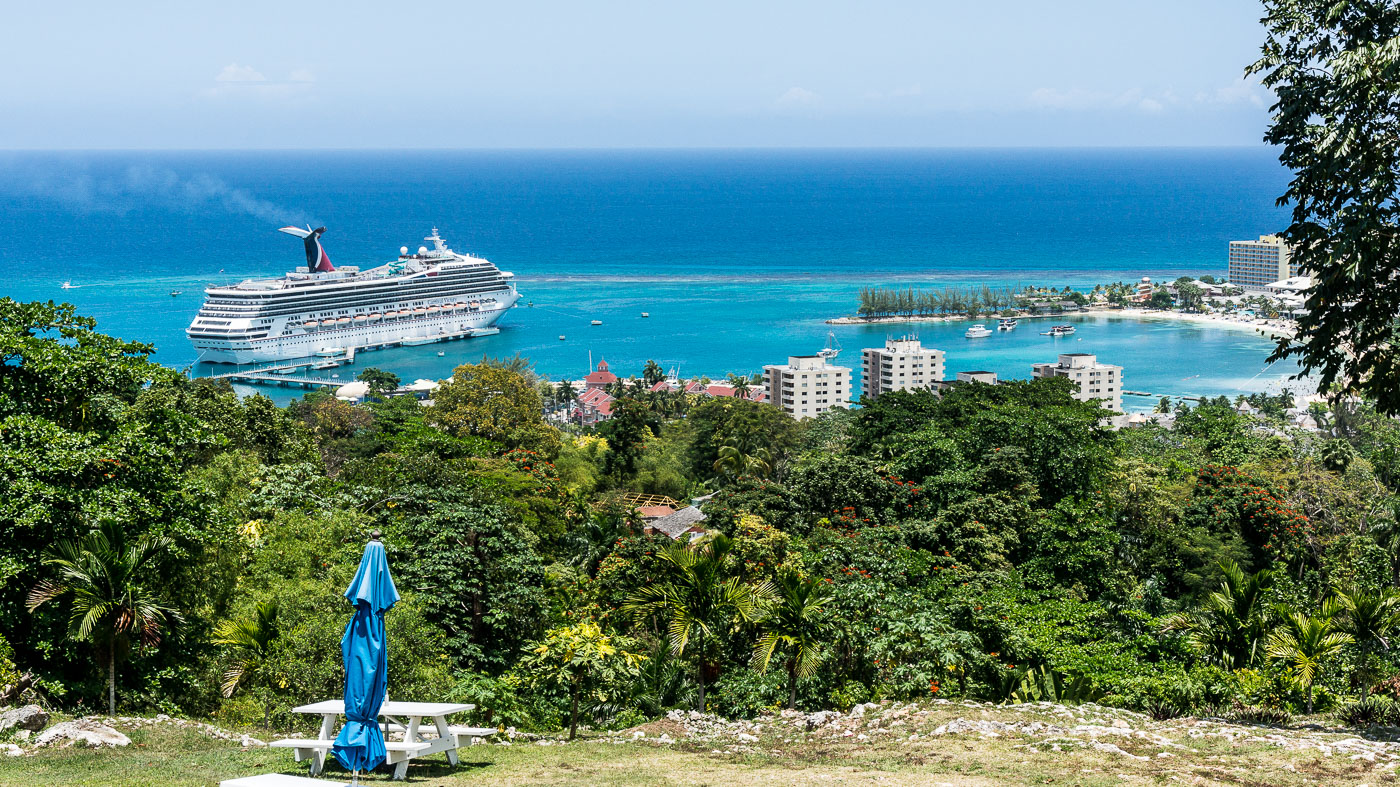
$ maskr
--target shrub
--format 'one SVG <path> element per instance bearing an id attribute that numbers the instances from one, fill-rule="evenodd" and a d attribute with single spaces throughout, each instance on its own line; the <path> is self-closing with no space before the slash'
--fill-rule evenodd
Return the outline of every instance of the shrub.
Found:
<path id="1" fill-rule="evenodd" d="M 1400 722 L 1400 706 L 1393 700 L 1380 696 L 1370 696 L 1359 701 L 1347 704 L 1337 710 L 1336 717 L 1342 723 L 1352 727 L 1393 726 Z"/>
<path id="2" fill-rule="evenodd" d="M 1236 702 L 1229 710 L 1222 714 L 1227 720 L 1238 723 L 1274 726 L 1282 726 L 1288 724 L 1291 719 L 1291 714 L 1286 708 L 1270 706 L 1244 705 Z"/>

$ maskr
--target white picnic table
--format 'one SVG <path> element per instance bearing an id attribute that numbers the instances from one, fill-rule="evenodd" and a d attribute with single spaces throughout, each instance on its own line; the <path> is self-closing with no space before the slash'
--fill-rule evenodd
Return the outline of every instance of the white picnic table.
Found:
<path id="1" fill-rule="evenodd" d="M 380 708 L 380 725 L 385 737 L 386 762 L 395 765 L 394 779 L 405 779 L 410 759 L 445 752 L 451 765 L 458 764 L 457 748 L 470 745 L 473 737 L 487 737 L 496 732 L 496 728 L 478 728 L 448 725 L 447 716 L 476 709 L 474 704 L 385 701 Z M 271 742 L 269 746 L 293 749 L 296 761 L 311 760 L 310 773 L 315 776 L 321 773 L 336 736 L 338 718 L 344 715 L 344 700 L 329 700 L 293 708 L 293 712 L 323 716 L 318 738 L 290 738 Z"/>

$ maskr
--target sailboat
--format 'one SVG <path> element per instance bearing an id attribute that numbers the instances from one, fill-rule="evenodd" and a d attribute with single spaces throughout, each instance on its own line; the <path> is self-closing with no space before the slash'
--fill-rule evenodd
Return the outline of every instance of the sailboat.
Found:
<path id="1" fill-rule="evenodd" d="M 823 349 L 818 351 L 817 355 L 824 359 L 829 363 L 837 357 L 841 351 L 841 347 L 839 343 L 836 339 L 833 331 L 829 331 L 826 345 Z"/>

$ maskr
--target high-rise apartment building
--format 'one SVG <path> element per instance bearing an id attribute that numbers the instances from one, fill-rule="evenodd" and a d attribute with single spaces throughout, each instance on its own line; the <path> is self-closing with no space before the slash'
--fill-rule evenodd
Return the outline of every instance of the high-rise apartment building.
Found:
<path id="1" fill-rule="evenodd" d="M 851 392 L 851 368 L 833 365 L 822 355 L 807 356 L 790 356 L 786 365 L 768 365 L 764 367 L 764 385 L 768 400 L 799 420 L 812 417 L 831 409 L 849 407 Z"/>
<path id="2" fill-rule="evenodd" d="M 888 339 L 883 347 L 867 348 L 862 351 L 863 388 L 864 395 L 874 398 L 886 392 L 930 388 L 943 379 L 944 369 L 944 351 L 931 348 L 924 348 L 919 340 L 906 337 L 901 339 Z"/>
<path id="3" fill-rule="evenodd" d="M 1122 412 L 1122 367 L 1099 363 L 1094 354 L 1078 353 L 1059 354 L 1056 363 L 1041 363 L 1032 365 L 1034 378 L 1065 377 L 1076 382 L 1079 386 L 1074 398 L 1081 401 L 1102 400 L 1102 407 Z"/>
<path id="4" fill-rule="evenodd" d="M 1262 290 L 1271 284 L 1300 275 L 1299 267 L 1291 262 L 1289 246 L 1277 235 L 1260 236 L 1258 241 L 1233 241 L 1229 242 L 1228 276 L 1230 283 L 1248 290 Z"/>

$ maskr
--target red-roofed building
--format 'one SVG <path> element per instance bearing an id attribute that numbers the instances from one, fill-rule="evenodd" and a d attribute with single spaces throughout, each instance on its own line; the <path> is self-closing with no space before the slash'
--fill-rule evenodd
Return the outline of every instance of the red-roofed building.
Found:
<path id="1" fill-rule="evenodd" d="M 608 365 L 605 359 L 601 359 L 595 371 L 586 376 L 585 383 L 587 389 L 601 389 L 617 382 L 619 378 L 610 372 Z"/>
<path id="2" fill-rule="evenodd" d="M 674 388 L 670 380 L 661 380 L 654 384 L 649 390 L 652 392 L 670 391 L 677 390 Z"/>
<path id="3" fill-rule="evenodd" d="M 693 380 L 685 384 L 684 391 L 688 394 L 703 394 L 707 393 L 706 388 L 699 380 Z"/>
<path id="4" fill-rule="evenodd" d="M 578 397 L 572 416 L 574 420 L 583 425 L 591 425 L 610 418 L 612 405 L 616 399 L 599 388 L 590 388 Z"/>

